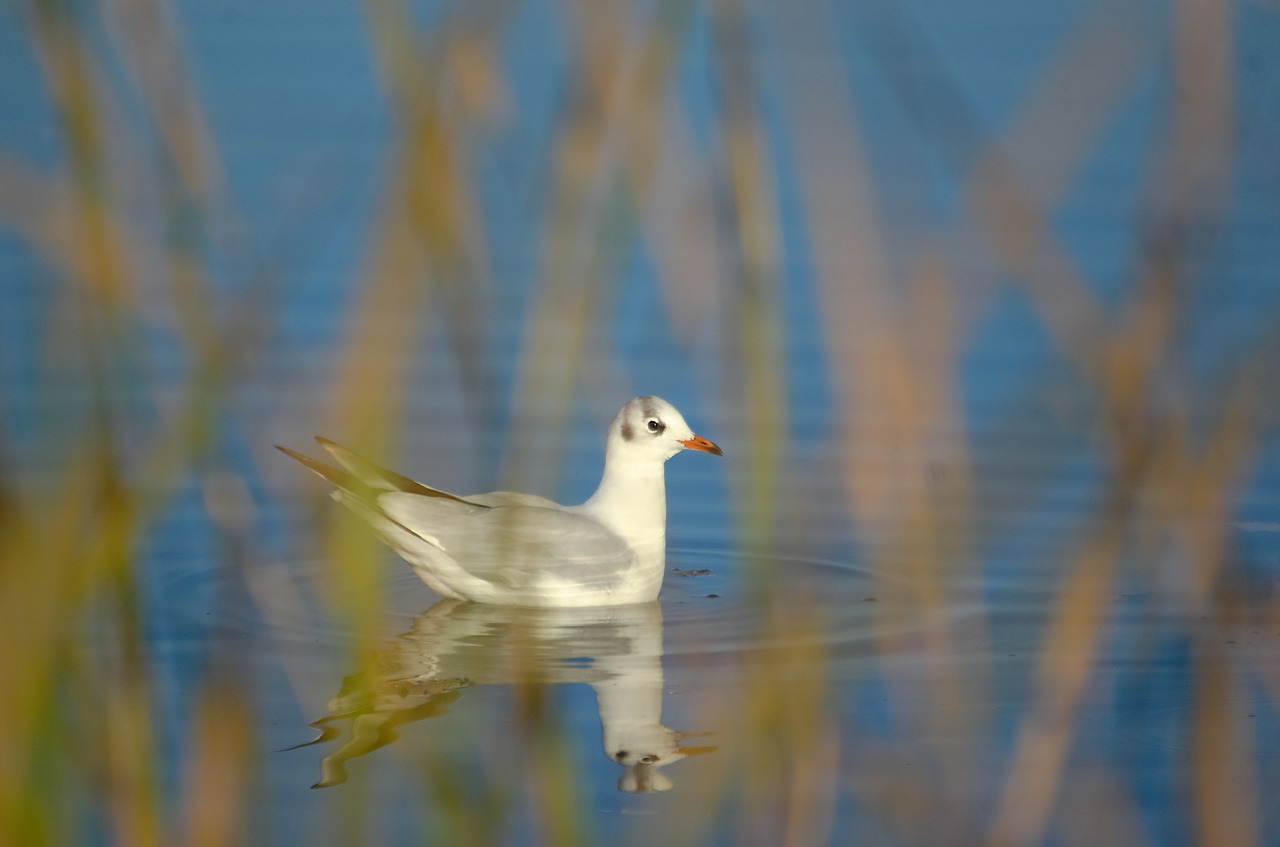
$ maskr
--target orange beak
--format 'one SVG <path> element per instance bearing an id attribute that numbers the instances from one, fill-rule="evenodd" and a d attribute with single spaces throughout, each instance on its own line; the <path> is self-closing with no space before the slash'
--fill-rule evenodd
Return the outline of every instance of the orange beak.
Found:
<path id="1" fill-rule="evenodd" d="M 706 737 L 716 735 L 712 732 L 687 733 L 681 732 L 676 732 L 676 739 L 679 745 L 676 749 L 681 755 L 690 756 L 706 754 L 717 751 L 718 747 L 714 746 L 684 746 L 684 742 L 692 738 Z"/>
<path id="2" fill-rule="evenodd" d="M 694 435 L 691 439 L 685 440 L 679 440 L 679 442 L 684 448 L 694 450 L 705 452 L 719 456 L 723 456 L 723 452 L 721 448 L 711 441 L 700 436 Z"/>

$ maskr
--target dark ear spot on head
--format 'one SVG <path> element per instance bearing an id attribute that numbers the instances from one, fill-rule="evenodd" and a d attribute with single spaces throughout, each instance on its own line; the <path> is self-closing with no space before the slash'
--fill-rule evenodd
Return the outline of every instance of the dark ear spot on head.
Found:
<path id="1" fill-rule="evenodd" d="M 627 441 L 633 440 L 634 436 L 634 432 L 629 422 L 624 421 L 621 425 L 620 429 L 620 433 L 623 439 Z"/>

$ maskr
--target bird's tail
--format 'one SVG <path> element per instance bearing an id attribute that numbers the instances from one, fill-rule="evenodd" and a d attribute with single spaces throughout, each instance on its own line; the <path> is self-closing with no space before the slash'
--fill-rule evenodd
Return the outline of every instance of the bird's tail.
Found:
<path id="1" fill-rule="evenodd" d="M 394 548 L 398 546 L 390 540 L 402 531 L 421 539 L 421 535 L 388 516 L 378 503 L 378 497 L 391 490 L 385 485 L 375 486 L 369 484 L 357 474 L 324 463 L 280 445 L 275 445 L 278 450 L 295 460 L 334 486 L 333 498 L 354 511 L 375 527 Z M 352 456 L 356 455 L 347 451 Z"/>
<path id="2" fill-rule="evenodd" d="M 477 508 L 485 508 L 482 504 L 474 503 L 452 494 L 427 486 L 412 479 L 382 467 L 334 441 L 318 436 L 316 440 L 342 467 L 330 466 L 285 447 L 276 444 L 277 449 L 294 459 L 340 489 L 357 495 L 361 499 L 370 501 L 379 493 L 396 491 L 453 501 Z"/>

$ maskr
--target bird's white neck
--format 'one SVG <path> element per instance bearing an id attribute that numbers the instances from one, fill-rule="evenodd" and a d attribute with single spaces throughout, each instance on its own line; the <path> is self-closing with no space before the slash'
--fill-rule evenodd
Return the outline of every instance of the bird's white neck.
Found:
<path id="1" fill-rule="evenodd" d="M 621 462 L 611 451 L 606 453 L 605 467 L 598 490 L 580 508 L 637 549 L 647 546 L 664 544 L 666 516 L 664 462 Z"/>

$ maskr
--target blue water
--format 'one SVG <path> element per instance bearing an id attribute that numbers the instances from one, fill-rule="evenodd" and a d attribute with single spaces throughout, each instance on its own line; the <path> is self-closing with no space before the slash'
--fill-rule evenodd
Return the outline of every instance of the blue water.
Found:
<path id="1" fill-rule="evenodd" d="M 631 394 L 660 393 L 727 451 L 725 461 L 683 455 L 668 465 L 670 568 L 657 617 L 558 622 L 446 609 L 391 554 L 371 557 L 387 608 L 367 641 L 334 608 L 335 565 L 323 541 L 336 509 L 271 444 L 345 433 L 343 365 L 407 142 L 365 9 L 333 3 L 177 3 L 167 11 L 181 75 L 208 131 L 209 196 L 185 197 L 105 9 L 75 11 L 107 123 L 106 190 L 135 231 L 206 269 L 210 312 L 246 357 L 209 409 L 211 437 L 163 495 L 133 561 L 165 814 L 177 821 L 191 776 L 193 711 L 212 679 L 233 678 L 251 704 L 253 740 L 245 830 L 253 843 L 444 843 L 463 808 L 493 841 L 544 844 L 548 795 L 571 801 L 583 843 L 782 843 L 981 843 L 997 824 L 1021 744 L 1059 719 L 1071 727 L 1035 844 L 1207 844 L 1197 798 L 1207 769 L 1234 783 L 1257 843 L 1280 843 L 1280 815 L 1266 793 L 1280 775 L 1280 689 L 1272 660 L 1280 644 L 1280 323 L 1279 13 L 1272 2 L 1241 2 L 1229 20 L 1230 165 L 1188 221 L 1166 221 L 1170 139 L 1188 95 L 1176 78 L 1175 13 L 1157 4 L 870 3 L 797 17 L 753 6 L 741 11 L 748 80 L 723 76 L 734 51 L 721 10 L 642 8 L 577 19 L 567 7 L 529 1 L 483 15 L 463 6 L 416 4 L 410 11 L 419 85 L 445 91 L 447 37 L 478 32 L 500 85 L 489 116 L 475 117 L 455 98 L 445 106 L 471 208 L 460 228 L 483 260 L 456 279 L 392 265 L 428 294 L 392 317 L 413 328 L 401 408 L 391 411 L 396 467 L 452 491 L 487 489 L 511 478 L 522 437 L 535 430 L 532 490 L 575 503 L 598 481 L 602 425 Z M 1070 666 L 1080 641 L 1054 642 L 1052 622 L 1086 543 L 1105 521 L 1118 461 L 1112 410 L 1017 264 L 1000 257 L 971 197 L 975 170 L 996 142 L 1034 193 L 1059 178 L 1036 249 L 1066 258 L 1108 325 L 1082 342 L 1093 353 L 1129 337 L 1144 268 L 1162 243 L 1180 260 L 1167 282 L 1175 323 L 1142 390 L 1149 445 L 1163 436 L 1158 423 L 1185 419 L 1188 455 L 1201 459 L 1243 385 L 1248 449 L 1217 513 L 1179 514 L 1169 541 L 1143 546 L 1163 488 L 1186 489 L 1192 474 L 1157 479 L 1130 500 L 1116 569 L 1102 584 L 1087 675 L 1065 715 L 1044 715 L 1044 678 Z M 35 12 L 9 7 L 0 13 L 0 455 L 13 483 L 40 492 L 93 426 L 91 348 L 68 314 L 106 314 L 42 238 L 18 193 L 13 161 L 40 177 L 42 203 L 70 180 L 72 154 L 41 59 Z M 865 402 L 826 320 L 838 285 L 863 286 L 864 255 L 842 255 L 838 283 L 823 279 L 809 197 L 790 81 L 830 69 L 828 100 L 849 107 L 863 149 L 899 337 L 915 353 L 932 343 L 916 281 L 922 257 L 942 256 L 958 342 L 944 378 L 956 412 L 907 445 L 852 430 Z M 656 113 L 660 151 L 686 149 L 697 167 L 664 185 L 705 184 L 711 213 L 673 226 L 685 241 L 649 238 L 624 176 L 600 166 L 593 211 L 572 223 L 577 262 L 553 236 L 566 200 L 560 161 L 573 108 L 592 82 L 584 57 L 614 24 L 632 35 L 611 47 L 631 66 L 652 27 L 665 26 L 673 64 Z M 778 294 L 763 311 L 776 324 L 783 425 L 769 439 L 782 461 L 772 485 L 772 550 L 745 548 L 760 412 L 743 400 L 753 373 L 736 319 L 751 302 L 736 249 L 747 231 L 725 157 L 727 100 L 735 83 L 750 91 Z M 142 266 L 104 366 L 116 441 L 129 477 L 197 372 L 168 271 Z M 520 418 L 535 316 L 562 272 L 589 267 L 593 299 L 584 349 L 566 359 L 572 382 L 564 422 Z M 1078 149 L 1017 147 L 1015 135 L 1036 109 L 1088 116 L 1094 101 L 1055 100 L 1054 70 L 1080 38 L 1100 28 L 1133 52 L 1104 113 Z M 934 515 L 935 538 L 887 539 L 857 519 L 850 480 L 921 459 L 939 492 L 962 474 L 970 485 L 963 512 Z M 598 685 L 642 679 L 659 698 L 662 726 L 696 735 L 686 746 L 717 748 L 639 771 L 615 762 Z M 422 678 L 389 671 L 380 683 L 403 703 L 334 709 L 360 650 L 432 667 Z M 209 480 L 237 479 L 248 523 L 232 532 L 209 516 Z M 399 736 L 343 758 L 343 736 L 313 743 L 317 719 L 344 733 L 361 721 Z M 1200 521 L 1223 530 L 1222 569 L 1203 592 L 1195 577 L 1217 547 L 1194 547 Z M 347 778 L 312 789 L 336 760 Z M 669 261 L 697 278 L 663 279 Z M 664 791 L 622 792 L 627 779 Z M 420 644 L 405 633 L 440 628 Z"/>

